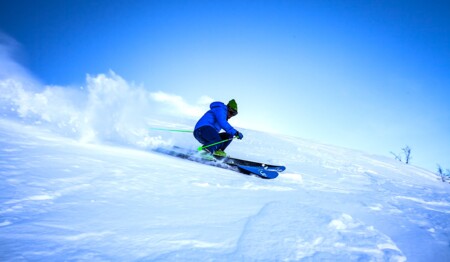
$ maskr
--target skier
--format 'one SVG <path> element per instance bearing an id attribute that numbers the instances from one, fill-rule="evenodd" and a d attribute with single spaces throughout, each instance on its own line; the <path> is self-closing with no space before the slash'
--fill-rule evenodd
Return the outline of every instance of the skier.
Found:
<path id="1" fill-rule="evenodd" d="M 230 140 L 205 148 L 204 150 L 216 156 L 226 157 L 226 153 L 224 151 L 231 142 L 233 137 L 240 139 L 243 139 L 243 134 L 234 129 L 228 122 L 230 118 L 238 114 L 238 109 L 236 101 L 232 98 L 226 106 L 223 102 L 214 102 L 210 104 L 210 110 L 205 113 L 199 120 L 196 125 L 193 133 L 195 138 L 204 146 L 216 143 L 230 138 Z M 219 132 L 223 129 L 226 132 Z"/>

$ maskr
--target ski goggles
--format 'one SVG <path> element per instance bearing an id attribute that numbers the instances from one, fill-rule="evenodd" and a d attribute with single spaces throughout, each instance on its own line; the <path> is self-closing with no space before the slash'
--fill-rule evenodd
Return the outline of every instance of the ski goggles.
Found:
<path id="1" fill-rule="evenodd" d="M 237 111 L 232 108 L 228 108 L 228 113 L 229 111 L 230 116 L 232 116 L 232 117 L 237 115 L 239 113 Z"/>

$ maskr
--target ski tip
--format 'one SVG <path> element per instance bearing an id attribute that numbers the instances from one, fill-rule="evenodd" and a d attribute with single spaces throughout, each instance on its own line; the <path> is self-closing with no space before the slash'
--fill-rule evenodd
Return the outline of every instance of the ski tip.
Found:
<path id="1" fill-rule="evenodd" d="M 284 166 L 279 166 L 274 169 L 274 170 L 278 172 L 282 172 L 286 170 L 286 167 Z"/>
<path id="2" fill-rule="evenodd" d="M 268 173 L 263 176 L 260 176 L 264 179 L 273 179 L 278 177 L 279 173 L 274 171 L 270 171 L 272 172 Z"/>

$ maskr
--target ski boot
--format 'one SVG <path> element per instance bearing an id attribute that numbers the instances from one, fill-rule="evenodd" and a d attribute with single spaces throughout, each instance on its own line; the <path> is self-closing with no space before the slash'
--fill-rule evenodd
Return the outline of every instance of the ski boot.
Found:
<path id="1" fill-rule="evenodd" d="M 220 150 L 215 151 L 213 154 L 213 156 L 222 157 L 220 158 L 225 158 L 227 155 L 224 151 L 219 149 Z"/>

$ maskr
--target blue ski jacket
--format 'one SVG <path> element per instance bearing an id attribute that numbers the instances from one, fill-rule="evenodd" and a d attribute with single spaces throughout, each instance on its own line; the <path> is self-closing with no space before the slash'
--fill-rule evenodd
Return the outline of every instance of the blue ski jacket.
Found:
<path id="1" fill-rule="evenodd" d="M 237 130 L 232 127 L 228 122 L 227 119 L 228 108 L 224 103 L 220 102 L 214 102 L 210 104 L 210 110 L 208 111 L 200 118 L 195 127 L 195 129 L 199 128 L 203 126 L 210 126 L 214 128 L 218 133 L 222 129 L 226 131 L 229 134 L 233 136 L 237 133 Z"/>

